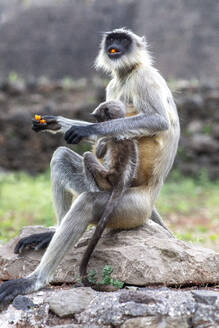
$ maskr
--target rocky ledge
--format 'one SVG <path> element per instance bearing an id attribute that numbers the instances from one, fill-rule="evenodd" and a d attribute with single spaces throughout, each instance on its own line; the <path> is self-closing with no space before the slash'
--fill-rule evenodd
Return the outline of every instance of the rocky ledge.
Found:
<path id="1" fill-rule="evenodd" d="M 87 231 L 77 245 L 68 252 L 57 270 L 50 288 L 45 289 L 27 296 L 18 296 L 11 305 L 0 314 L 0 327 L 60 327 L 71 328 L 120 327 L 124 328 L 135 327 L 219 327 L 219 296 L 216 286 L 219 282 L 219 255 L 210 249 L 205 249 L 170 237 L 167 232 L 150 220 L 146 225 L 140 228 L 126 231 L 112 232 L 106 232 L 100 241 L 90 262 L 89 269 L 95 269 L 98 277 L 106 264 L 113 268 L 112 278 L 123 281 L 125 288 L 114 292 L 98 292 L 85 287 L 75 288 L 74 284 L 77 280 L 79 263 L 92 231 Z M 32 233 L 43 232 L 47 230 L 42 227 L 25 227 L 19 237 L 0 247 L 0 279 L 5 280 L 22 277 L 31 272 L 38 264 L 43 252 L 27 251 L 20 256 L 13 254 L 13 249 L 18 239 Z"/>

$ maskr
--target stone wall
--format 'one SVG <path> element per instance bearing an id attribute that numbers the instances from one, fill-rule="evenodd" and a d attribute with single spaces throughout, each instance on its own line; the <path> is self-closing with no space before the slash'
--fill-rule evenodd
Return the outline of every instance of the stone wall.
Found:
<path id="1" fill-rule="evenodd" d="M 186 174 L 199 175 L 201 172 L 206 171 L 209 177 L 213 179 L 219 176 L 219 83 L 206 84 L 188 83 L 178 83 L 178 92 L 175 93 L 175 97 L 178 107 L 181 126 L 181 136 L 177 159 L 175 165 L 181 171 Z"/>
<path id="2" fill-rule="evenodd" d="M 74 0 L 31 0 L 25 1 L 9 0 L 0 0 L 0 75 L 7 77 L 11 71 L 15 71 L 26 78 L 30 76 L 38 77 L 44 75 L 54 78 L 62 78 L 67 75 L 71 75 L 75 78 L 90 76 L 94 74 L 92 64 L 97 54 L 98 46 L 103 31 L 107 31 L 113 28 L 124 26 L 133 30 L 141 35 L 146 35 L 152 53 L 156 60 L 156 65 L 165 77 L 169 77 L 189 79 L 194 78 L 204 79 L 217 78 L 219 73 L 219 66 L 218 62 L 219 52 L 218 34 L 219 24 L 219 0 L 155 0 L 151 1 L 139 0 L 86 0 L 82 1 Z"/>
<path id="3" fill-rule="evenodd" d="M 62 115 L 71 118 L 90 120 L 88 113 L 92 111 L 98 103 L 104 99 L 104 94 L 103 81 L 91 81 L 81 80 L 77 82 L 72 81 L 52 82 L 45 80 L 36 80 L 24 83 L 24 81 L 2 82 L 0 86 L 0 167 L 5 170 L 23 170 L 32 173 L 42 172 L 48 168 L 49 162 L 53 152 L 59 145 L 66 145 L 62 136 L 55 135 L 36 134 L 31 129 L 31 120 L 35 113 L 49 113 L 57 115 Z M 174 166 L 184 173 L 191 175 L 196 175 L 205 169 L 211 178 L 219 177 L 219 83 L 209 84 L 201 84 L 186 82 L 178 82 L 173 86 L 174 94 L 178 107 L 181 125 L 181 138 L 177 158 Z M 83 143 L 79 146 L 73 146 L 74 150 L 83 152 L 87 146 Z"/>

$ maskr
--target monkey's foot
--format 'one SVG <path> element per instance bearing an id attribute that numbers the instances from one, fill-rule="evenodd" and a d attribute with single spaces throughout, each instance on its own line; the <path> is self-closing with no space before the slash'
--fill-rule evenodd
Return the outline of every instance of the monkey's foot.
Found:
<path id="1" fill-rule="evenodd" d="M 0 308 L 10 303 L 16 296 L 21 294 L 21 295 L 33 292 L 35 290 L 34 285 L 35 287 L 35 279 L 33 278 L 23 278 L 21 279 L 17 279 L 5 282 L 1 284 L 0 289 Z"/>
<path id="2" fill-rule="evenodd" d="M 49 244 L 55 232 L 54 231 L 50 231 L 50 232 L 41 233 L 37 234 L 33 234 L 27 237 L 25 237 L 19 240 L 15 247 L 14 252 L 16 254 L 23 253 L 21 252 L 25 249 L 30 249 L 38 250 L 46 248 Z"/>

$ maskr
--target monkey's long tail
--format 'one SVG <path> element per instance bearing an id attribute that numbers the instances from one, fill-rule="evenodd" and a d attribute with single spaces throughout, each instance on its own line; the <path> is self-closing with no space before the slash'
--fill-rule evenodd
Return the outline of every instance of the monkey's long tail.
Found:
<path id="1" fill-rule="evenodd" d="M 111 194 L 110 198 L 102 215 L 97 225 L 94 233 L 91 239 L 83 256 L 82 260 L 80 264 L 80 277 L 82 281 L 85 285 L 89 285 L 89 283 L 87 279 L 87 266 L 90 258 L 103 232 L 108 222 L 113 211 L 117 206 L 122 198 L 124 194 L 125 190 L 124 186 L 120 185 L 117 185 L 113 190 Z"/>

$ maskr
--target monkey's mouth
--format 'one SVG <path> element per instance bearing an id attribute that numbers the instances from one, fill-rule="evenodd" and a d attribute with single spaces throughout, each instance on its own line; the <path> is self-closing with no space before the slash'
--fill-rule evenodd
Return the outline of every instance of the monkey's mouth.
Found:
<path id="1" fill-rule="evenodd" d="M 114 59 L 119 58 L 122 54 L 122 50 L 121 52 L 118 48 L 114 47 L 110 47 L 108 50 L 108 54 L 109 58 L 113 58 Z"/>

